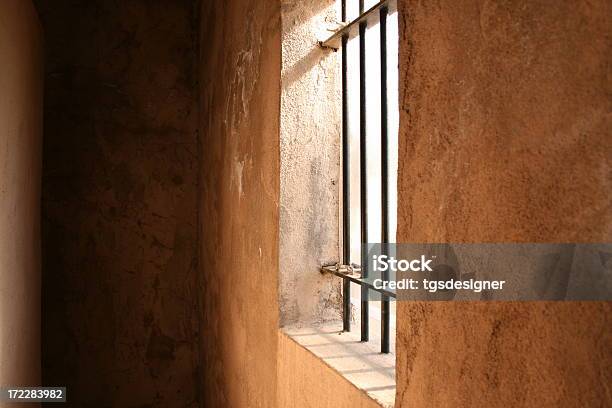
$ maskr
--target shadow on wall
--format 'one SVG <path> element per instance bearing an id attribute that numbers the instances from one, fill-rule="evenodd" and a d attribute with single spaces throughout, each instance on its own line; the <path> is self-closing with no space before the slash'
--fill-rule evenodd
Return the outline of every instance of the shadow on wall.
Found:
<path id="1" fill-rule="evenodd" d="M 197 27 L 192 0 L 132 2 L 96 0 L 35 0 L 46 33 L 46 83 L 43 188 L 43 383 L 67 385 L 69 401 L 76 406 L 198 406 L 198 362 L 197 263 L 197 95 L 195 82 Z"/>

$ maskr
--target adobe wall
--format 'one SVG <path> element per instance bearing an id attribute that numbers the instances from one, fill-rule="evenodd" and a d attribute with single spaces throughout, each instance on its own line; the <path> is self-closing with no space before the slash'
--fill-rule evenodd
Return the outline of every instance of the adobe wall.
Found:
<path id="1" fill-rule="evenodd" d="M 612 213 L 610 204 L 612 151 L 611 83 L 611 4 L 603 0 L 583 4 L 567 1 L 517 1 L 506 3 L 474 0 L 465 2 L 444 1 L 440 3 L 400 0 L 400 95 L 399 242 L 609 242 L 612 237 Z M 609 385 L 612 379 L 612 303 L 477 303 L 401 303 L 398 307 L 398 382 L 397 401 L 400 406 L 494 406 L 606 406 L 612 403 Z"/>
<path id="2" fill-rule="evenodd" d="M 199 288 L 202 305 L 202 341 L 200 348 L 202 359 L 202 389 L 204 406 L 253 407 L 272 407 L 276 401 L 277 336 L 279 317 L 277 288 L 278 274 L 279 128 L 280 100 L 280 2 L 255 0 L 218 0 L 201 3 L 200 54 L 200 181 L 200 251 Z"/>

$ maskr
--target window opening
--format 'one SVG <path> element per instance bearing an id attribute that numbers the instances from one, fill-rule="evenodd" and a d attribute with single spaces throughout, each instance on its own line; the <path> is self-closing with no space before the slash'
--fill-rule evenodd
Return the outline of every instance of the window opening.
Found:
<path id="1" fill-rule="evenodd" d="M 374 288 L 367 280 L 367 268 L 361 268 L 363 244 L 378 242 L 383 243 L 395 243 L 397 216 L 397 178 L 398 122 L 397 15 L 395 2 L 391 0 L 376 2 L 361 0 L 341 0 L 341 11 L 342 27 L 320 45 L 341 51 L 342 91 L 342 261 L 336 265 L 323 267 L 323 271 L 343 278 L 343 331 L 351 331 L 352 299 L 359 310 L 361 341 L 370 341 L 372 310 L 379 316 L 381 353 L 391 352 L 391 336 L 395 305 L 390 299 L 395 297 L 395 291 Z M 368 301 L 370 290 L 381 294 L 381 302 Z"/>

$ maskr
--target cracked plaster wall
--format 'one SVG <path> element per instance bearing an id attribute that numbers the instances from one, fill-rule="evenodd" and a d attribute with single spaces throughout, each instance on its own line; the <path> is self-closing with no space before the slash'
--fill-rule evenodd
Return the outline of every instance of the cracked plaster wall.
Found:
<path id="1" fill-rule="evenodd" d="M 279 253 L 280 282 L 279 286 L 281 326 L 298 322 L 304 324 L 340 318 L 340 281 L 320 272 L 321 265 L 336 263 L 339 258 L 339 212 L 341 96 L 340 87 L 339 53 L 319 48 L 317 42 L 327 37 L 336 18 L 336 2 L 332 0 L 303 1 L 283 0 L 282 5 L 282 50 L 280 144 L 280 232 Z"/>

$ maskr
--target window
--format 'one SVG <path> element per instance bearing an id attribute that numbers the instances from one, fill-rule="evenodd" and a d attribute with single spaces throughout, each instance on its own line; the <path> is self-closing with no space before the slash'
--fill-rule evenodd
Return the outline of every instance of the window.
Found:
<path id="1" fill-rule="evenodd" d="M 341 11 L 343 27 L 320 45 L 341 50 L 342 76 L 342 215 L 341 219 L 342 237 L 342 261 L 336 265 L 323 268 L 325 272 L 331 273 L 343 279 L 343 331 L 351 331 L 351 319 L 354 303 L 359 321 L 362 341 L 374 340 L 373 331 L 380 325 L 381 353 L 389 353 L 392 349 L 391 339 L 395 318 L 394 303 L 389 300 L 395 293 L 374 288 L 367 279 L 367 268 L 362 268 L 364 243 L 395 243 L 397 211 L 398 91 L 397 46 L 398 42 L 396 5 L 392 0 L 378 2 L 359 0 L 341 0 Z M 373 292 L 377 292 L 381 299 L 378 303 L 371 301 Z"/>

